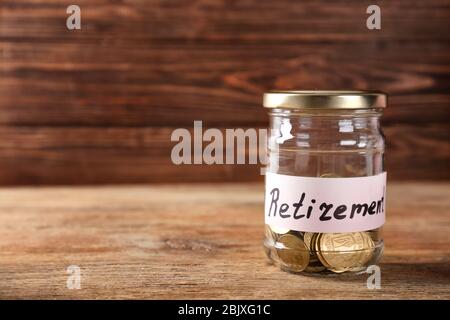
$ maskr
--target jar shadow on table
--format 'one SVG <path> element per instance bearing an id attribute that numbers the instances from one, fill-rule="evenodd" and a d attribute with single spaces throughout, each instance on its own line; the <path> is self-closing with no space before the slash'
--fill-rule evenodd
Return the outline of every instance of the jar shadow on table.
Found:
<path id="1" fill-rule="evenodd" d="M 432 285 L 442 285 L 447 284 L 449 295 L 450 298 L 450 262 L 448 258 L 446 261 L 431 261 L 415 262 L 411 261 L 399 262 L 382 262 L 380 265 L 382 278 L 386 282 L 391 282 L 409 284 L 416 284 L 417 286 Z"/>
<path id="2" fill-rule="evenodd" d="M 390 286 L 394 285 L 399 286 L 406 285 L 410 286 L 415 284 L 418 286 L 428 285 L 426 286 L 440 286 L 450 283 L 450 260 L 445 261 L 421 262 L 419 263 L 410 261 L 404 262 L 382 262 L 376 265 L 380 267 L 381 282 Z M 358 272 L 352 272 L 336 274 L 331 272 L 324 274 L 298 272 L 294 272 L 287 270 L 282 270 L 278 272 L 290 273 L 299 277 L 305 277 L 319 279 L 322 281 L 334 281 L 350 283 L 361 283 L 362 280 L 366 281 L 373 272 L 369 273 L 365 270 Z M 275 263 L 267 261 L 267 267 L 280 268 Z"/>

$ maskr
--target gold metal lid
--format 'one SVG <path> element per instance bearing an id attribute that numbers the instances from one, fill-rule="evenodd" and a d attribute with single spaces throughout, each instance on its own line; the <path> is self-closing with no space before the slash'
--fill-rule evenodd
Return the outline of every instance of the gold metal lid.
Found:
<path id="1" fill-rule="evenodd" d="M 385 108 L 387 103 L 387 95 L 380 91 L 325 91 L 322 90 L 318 91 L 272 91 L 264 93 L 263 106 L 267 108 L 309 109 L 372 109 Z"/>

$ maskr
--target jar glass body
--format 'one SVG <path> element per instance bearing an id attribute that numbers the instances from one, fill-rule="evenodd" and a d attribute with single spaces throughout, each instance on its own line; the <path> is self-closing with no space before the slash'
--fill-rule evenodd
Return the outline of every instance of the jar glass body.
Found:
<path id="1" fill-rule="evenodd" d="M 299 177 L 319 177 L 325 179 L 374 176 L 384 172 L 383 164 L 385 141 L 380 125 L 381 109 L 344 110 L 296 110 L 279 108 L 270 110 L 270 127 L 268 141 L 268 160 L 266 172 Z M 297 230 L 284 230 L 266 225 L 264 245 L 266 253 L 270 260 L 286 271 L 316 273 L 325 274 L 352 271 L 360 271 L 378 262 L 382 254 L 383 248 L 382 227 L 364 231 L 364 236 L 371 238 L 371 248 L 362 248 L 348 249 L 344 252 L 326 252 L 331 258 L 340 261 L 360 261 L 348 264 L 342 263 L 340 268 L 331 266 L 326 262 L 324 253 L 319 251 L 313 242 L 325 235 L 318 233 L 308 233 Z M 300 270 L 286 260 L 295 260 L 295 256 L 304 254 L 286 246 L 279 238 L 286 234 L 296 235 L 303 241 L 308 242 L 309 266 Z M 354 259 L 360 250 L 367 251 L 361 253 L 366 259 Z M 342 234 L 342 237 L 351 236 L 361 236 L 357 234 Z"/>

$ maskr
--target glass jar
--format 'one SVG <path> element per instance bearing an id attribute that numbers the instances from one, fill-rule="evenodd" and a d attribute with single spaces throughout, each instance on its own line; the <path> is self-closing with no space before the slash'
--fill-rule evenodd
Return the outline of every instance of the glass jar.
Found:
<path id="1" fill-rule="evenodd" d="M 370 265 L 377 264 L 383 252 L 382 226 L 385 220 L 385 208 L 386 174 L 383 169 L 384 139 L 379 120 L 388 100 L 385 93 L 372 91 L 280 91 L 264 93 L 264 107 L 269 108 L 270 122 L 270 131 L 268 139 L 268 161 L 266 170 L 265 213 L 265 233 L 264 248 L 269 259 L 286 271 L 327 274 L 365 270 Z"/>

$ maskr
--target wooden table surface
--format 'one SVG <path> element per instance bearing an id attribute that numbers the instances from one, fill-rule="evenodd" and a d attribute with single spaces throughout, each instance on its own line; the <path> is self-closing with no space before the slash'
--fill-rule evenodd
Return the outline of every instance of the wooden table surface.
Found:
<path id="1" fill-rule="evenodd" d="M 110 187 L 3 188 L 0 193 L 0 298 L 91 299 L 127 298 L 161 299 L 238 298 L 272 299 L 283 298 L 290 299 L 321 298 L 334 299 L 425 298 L 450 299 L 450 183 L 406 183 L 398 184 L 390 183 L 388 190 L 388 218 L 384 233 L 386 246 L 381 268 L 381 289 L 368 290 L 366 284 L 368 274 L 332 276 L 321 278 L 286 273 L 267 263 L 261 246 L 263 231 L 263 189 L 261 184 L 125 186 Z M 67 268 L 71 265 L 79 266 L 81 275 L 80 290 L 67 288 Z"/>

